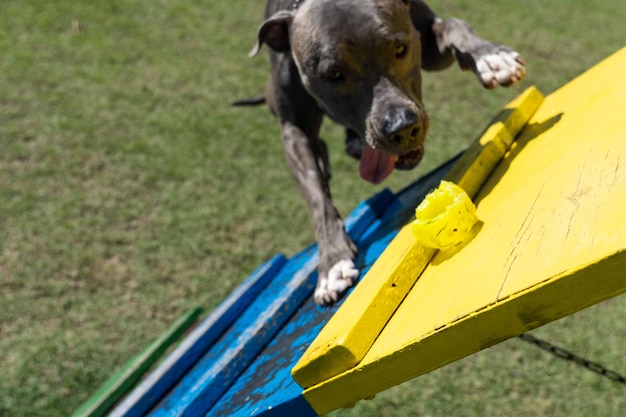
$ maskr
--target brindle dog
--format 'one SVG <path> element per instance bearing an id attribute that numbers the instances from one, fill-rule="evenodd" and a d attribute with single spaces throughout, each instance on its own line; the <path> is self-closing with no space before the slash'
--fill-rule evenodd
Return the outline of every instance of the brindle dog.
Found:
<path id="1" fill-rule="evenodd" d="M 424 153 L 424 141 L 429 124 L 421 93 L 421 70 L 439 70 L 448 67 L 456 60 L 462 69 L 472 70 L 485 87 L 510 86 L 524 77 L 524 60 L 511 48 L 484 40 L 474 33 L 466 22 L 456 19 L 441 19 L 421 0 L 268 0 L 265 19 L 258 32 L 258 43 L 251 53 L 253 57 L 265 43 L 269 48 L 271 66 L 270 79 L 263 99 L 278 119 L 288 164 L 308 205 L 319 248 L 318 282 L 314 297 L 318 304 L 332 304 L 358 279 L 359 272 L 354 263 L 356 247 L 344 230 L 342 219 L 333 204 L 329 187 L 330 172 L 326 145 L 318 136 L 324 114 L 347 127 L 348 134 L 346 142 L 348 152 L 360 160 L 360 174 L 367 182 L 380 183 L 395 169 L 411 169 L 418 164 Z"/>

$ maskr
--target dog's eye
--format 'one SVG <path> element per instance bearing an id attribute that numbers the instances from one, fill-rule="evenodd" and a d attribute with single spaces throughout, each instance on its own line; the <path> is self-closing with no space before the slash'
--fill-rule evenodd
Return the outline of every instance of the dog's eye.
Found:
<path id="1" fill-rule="evenodd" d="M 329 70 L 323 73 L 322 76 L 324 79 L 330 82 L 341 82 L 345 80 L 345 76 L 340 70 L 336 69 L 329 69 Z"/>
<path id="2" fill-rule="evenodd" d="M 397 44 L 395 48 L 395 55 L 396 59 L 400 59 L 406 56 L 408 51 L 408 46 L 405 44 Z"/>

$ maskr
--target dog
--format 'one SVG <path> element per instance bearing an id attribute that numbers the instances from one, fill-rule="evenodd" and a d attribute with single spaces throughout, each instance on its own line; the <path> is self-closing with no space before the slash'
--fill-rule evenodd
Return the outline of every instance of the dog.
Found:
<path id="1" fill-rule="evenodd" d="M 422 0 L 269 0 L 266 5 L 265 19 L 258 30 L 258 39 L 249 56 L 255 56 L 264 44 L 269 47 L 271 72 L 263 98 L 239 101 L 234 104 L 257 104 L 265 102 L 278 120 L 288 165 L 308 206 L 319 250 L 318 280 L 314 295 L 315 301 L 321 305 L 333 304 L 358 280 L 359 272 L 354 261 L 358 249 L 344 230 L 342 219 L 333 204 L 329 187 L 330 171 L 326 144 L 318 135 L 325 115 L 346 127 L 346 151 L 360 161 L 359 172 L 364 180 L 379 184 L 395 169 L 413 169 L 422 159 L 429 120 L 421 95 L 421 70 L 441 70 L 457 62 L 463 70 L 472 70 L 485 88 L 514 85 L 525 76 L 525 61 L 511 48 L 481 39 L 463 20 L 439 18 Z"/>

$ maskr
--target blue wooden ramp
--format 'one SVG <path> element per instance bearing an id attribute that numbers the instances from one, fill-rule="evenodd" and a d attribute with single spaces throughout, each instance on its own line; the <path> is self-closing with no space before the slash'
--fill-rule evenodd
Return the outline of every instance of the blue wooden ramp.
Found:
<path id="1" fill-rule="evenodd" d="M 341 303 L 329 308 L 317 306 L 312 298 L 317 278 L 318 251 L 315 244 L 288 259 L 279 254 L 258 268 L 217 308 L 197 326 L 175 350 L 155 369 L 121 402 L 111 411 L 110 416 L 295 416 L 305 417 L 318 415 L 302 396 L 302 388 L 292 379 L 291 370 L 328 320 L 337 310 Z M 357 264 L 364 275 L 404 224 L 413 216 L 415 207 L 431 189 L 435 188 L 457 159 L 453 159 L 396 194 L 386 189 L 358 205 L 345 220 L 346 229 L 359 248 Z"/>

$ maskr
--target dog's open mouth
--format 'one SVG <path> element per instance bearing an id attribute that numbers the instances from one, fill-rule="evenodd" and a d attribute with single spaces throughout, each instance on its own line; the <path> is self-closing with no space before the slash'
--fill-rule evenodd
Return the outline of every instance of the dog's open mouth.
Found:
<path id="1" fill-rule="evenodd" d="M 409 152 L 398 157 L 395 164 L 395 169 L 402 170 L 408 170 L 412 169 L 418 165 L 422 158 L 424 154 L 424 148 L 421 144 L 418 149 Z"/>
<path id="2" fill-rule="evenodd" d="M 374 149 L 370 145 L 365 144 L 362 152 L 359 169 L 361 177 L 365 180 L 376 184 L 380 183 L 391 174 L 394 169 L 407 170 L 414 168 L 419 163 L 423 156 L 424 152 L 423 144 L 418 149 L 411 151 L 399 156 L 390 154 Z"/>

